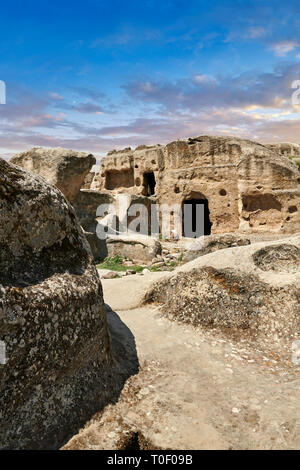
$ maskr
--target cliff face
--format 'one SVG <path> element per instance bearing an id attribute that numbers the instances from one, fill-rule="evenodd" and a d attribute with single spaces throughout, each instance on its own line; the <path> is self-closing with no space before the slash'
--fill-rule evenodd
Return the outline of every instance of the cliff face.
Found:
<path id="1" fill-rule="evenodd" d="M 292 233 L 300 230 L 299 204 L 300 200 L 299 179 L 299 171 L 293 162 L 263 145 L 251 141 L 230 137 L 221 137 L 202 136 L 179 141 L 171 142 L 165 146 L 143 147 L 133 151 L 129 149 L 118 152 L 114 151 L 102 160 L 101 172 L 94 177 L 91 188 L 103 192 L 132 194 L 156 197 L 157 202 L 182 205 L 186 201 L 202 201 L 206 203 L 206 209 L 211 225 L 211 233 L 221 233 L 239 230 L 248 231 L 271 231 Z"/>
<path id="2" fill-rule="evenodd" d="M 200 136 L 198 137 L 175 141 L 164 146 L 158 145 L 151 147 L 141 146 L 134 150 L 127 148 L 121 151 L 112 151 L 103 159 L 100 170 L 88 184 L 92 193 L 113 196 L 124 194 L 133 197 L 151 198 L 151 203 L 159 203 L 163 214 L 173 206 L 171 217 L 171 226 L 175 227 L 175 218 L 183 214 L 188 204 L 192 204 L 192 212 L 202 203 L 204 218 L 204 235 L 242 231 L 240 232 L 259 232 L 294 233 L 300 230 L 299 202 L 300 198 L 299 171 L 296 164 L 286 156 L 286 152 L 298 152 L 296 144 L 274 144 L 266 146 L 251 141 L 232 137 Z M 62 149 L 33 149 L 14 157 L 11 161 L 33 172 L 38 173 L 57 186 L 74 206 L 81 219 L 91 196 L 79 190 L 85 186 L 84 180 L 95 160 L 92 155 L 79 153 Z M 95 255 L 98 259 L 103 251 L 91 229 L 90 242 Z M 185 236 L 190 236 L 184 221 L 181 229 Z"/>

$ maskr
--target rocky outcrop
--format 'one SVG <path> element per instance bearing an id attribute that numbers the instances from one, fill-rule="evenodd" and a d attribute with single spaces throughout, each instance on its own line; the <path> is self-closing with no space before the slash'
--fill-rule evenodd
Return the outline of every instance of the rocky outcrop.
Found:
<path id="1" fill-rule="evenodd" d="M 154 196 L 159 204 L 177 205 L 174 214 L 180 211 L 186 202 L 193 201 L 204 206 L 205 218 L 205 235 L 239 231 L 244 232 L 263 232 L 294 233 L 300 230 L 300 221 L 299 210 L 290 215 L 289 208 L 300 204 L 299 173 L 296 165 L 278 152 L 258 143 L 233 137 L 205 136 L 175 141 L 164 146 L 140 147 L 135 150 L 127 149 L 123 151 L 111 153 L 102 159 L 100 172 L 94 178 L 91 188 L 102 192 L 131 194 L 147 196 Z"/>
<path id="2" fill-rule="evenodd" d="M 140 246 L 140 244 L 131 242 L 131 249 L 127 243 L 126 247 L 121 239 L 128 226 L 138 218 L 142 225 L 141 234 L 146 235 L 151 233 L 151 205 L 155 203 L 152 199 L 147 197 L 121 194 L 115 194 L 107 192 L 100 192 L 93 190 L 89 190 L 81 189 L 73 205 L 80 223 L 84 230 L 93 254 L 96 261 L 101 261 L 107 256 L 118 254 L 125 256 L 125 251 L 129 256 L 129 250 L 133 259 L 137 259 L 136 254 L 140 256 L 139 260 L 151 260 L 155 255 L 152 254 L 154 250 L 151 248 L 146 256 L 144 249 L 143 251 L 134 252 L 133 245 Z M 113 234 L 120 232 L 119 243 L 109 247 L 105 240 L 98 236 L 97 231 L 98 224 L 110 227 Z M 151 247 L 156 244 L 151 239 L 143 241 Z M 137 208 L 144 208 L 144 215 L 142 210 L 138 211 L 133 210 L 131 215 L 131 209 L 135 204 Z M 106 216 L 101 207 L 107 207 L 107 211 L 112 215 Z M 116 254 L 117 246 L 120 251 Z"/>
<path id="3" fill-rule="evenodd" d="M 96 191 L 90 190 L 81 190 L 78 195 L 73 205 L 80 224 L 86 232 L 95 232 L 98 224 L 97 217 L 97 212 L 99 207 L 103 205 L 115 205 L 115 196 L 112 194 L 104 193 L 100 193 Z"/>
<path id="4" fill-rule="evenodd" d="M 264 271 L 272 271 L 286 273 L 300 273 L 300 248 L 294 245 L 282 243 L 278 245 L 273 245 L 262 248 L 254 253 L 253 258 L 255 265 L 259 268 Z"/>
<path id="5" fill-rule="evenodd" d="M 109 236 L 107 239 L 107 244 L 108 256 L 112 257 L 118 254 L 130 259 L 137 263 L 145 263 L 149 262 L 158 255 L 161 254 L 162 249 L 159 241 L 153 238 L 145 236 L 139 235 L 118 235 L 114 236 Z"/>
<path id="6" fill-rule="evenodd" d="M 299 299 L 300 263 L 300 237 L 296 236 L 279 241 L 259 243 L 247 246 L 226 249 L 200 257 L 179 268 L 172 274 L 167 275 L 150 289 L 146 296 L 146 301 L 153 301 L 163 305 L 161 312 L 170 318 L 180 322 L 217 328 L 229 333 L 240 331 L 246 331 L 254 338 L 262 337 L 273 342 L 282 339 L 292 341 L 299 338 L 300 332 Z"/>
<path id="7" fill-rule="evenodd" d="M 298 160 L 300 159 L 300 145 L 295 143 L 279 142 L 281 143 L 275 143 L 265 144 L 268 148 L 277 153 L 283 156 L 287 157 L 291 159 Z"/>
<path id="8" fill-rule="evenodd" d="M 95 172 L 89 172 L 85 177 L 84 182 L 81 188 L 82 189 L 90 189 L 91 186 L 94 178 L 95 176 Z"/>
<path id="9" fill-rule="evenodd" d="M 188 248 L 184 253 L 182 261 L 184 262 L 188 262 L 196 258 L 219 250 L 237 246 L 243 246 L 251 244 L 249 237 L 241 234 L 230 233 L 226 233 L 222 234 L 211 235 L 203 237 L 199 240 L 191 241 L 186 248 Z"/>
<path id="10" fill-rule="evenodd" d="M 54 185 L 61 190 L 65 197 L 72 203 L 78 194 L 80 189 L 84 183 L 86 177 L 92 167 L 96 162 L 95 157 L 91 154 L 60 148 L 47 149 L 39 147 L 26 151 L 11 158 L 10 162 L 19 166 L 31 172 L 38 174 L 46 179 L 50 183 Z"/>
<path id="11" fill-rule="evenodd" d="M 0 366 L 0 448 L 21 449 L 53 448 L 61 444 L 66 435 L 80 425 L 93 412 L 100 409 L 118 393 L 121 373 L 112 370 L 112 356 L 100 281 L 92 260 L 91 252 L 71 206 L 57 189 L 46 183 L 44 179 L 27 172 L 0 159 L 0 339 L 6 350 L 6 363 Z"/>
<path id="12" fill-rule="evenodd" d="M 77 216 L 80 224 L 83 228 L 87 239 L 96 262 L 103 260 L 107 255 L 106 241 L 98 237 L 96 231 L 98 223 L 97 214 L 98 207 L 104 204 L 113 204 L 115 200 L 113 195 L 99 193 L 91 190 L 80 190 L 73 204 Z"/>

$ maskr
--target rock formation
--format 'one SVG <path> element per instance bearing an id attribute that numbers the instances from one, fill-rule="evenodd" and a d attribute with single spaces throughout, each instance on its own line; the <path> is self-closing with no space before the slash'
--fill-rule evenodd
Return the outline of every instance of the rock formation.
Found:
<path id="1" fill-rule="evenodd" d="M 14 157 L 11 161 L 33 172 L 39 173 L 59 188 L 74 206 L 96 260 L 102 260 L 108 253 L 106 242 L 98 238 L 96 232 L 97 224 L 109 221 L 96 215 L 97 208 L 104 203 L 118 206 L 121 196 L 127 198 L 123 215 L 116 214 L 114 233 L 122 226 L 132 223 L 136 216 L 130 214 L 131 207 L 135 204 L 142 204 L 147 210 L 142 216 L 148 220 L 143 231 L 144 235 L 151 233 L 151 208 L 157 204 L 160 210 L 154 217 L 157 230 L 165 236 L 162 220 L 163 216 L 169 217 L 172 236 L 181 236 L 190 237 L 190 230 L 183 217 L 189 205 L 194 215 L 196 207 L 202 206 L 204 218 L 204 235 L 231 233 L 273 232 L 278 233 L 294 233 L 300 230 L 300 213 L 298 209 L 300 201 L 300 180 L 298 167 L 285 155 L 286 151 L 297 155 L 297 144 L 273 144 L 268 147 L 254 142 L 233 137 L 200 136 L 170 143 L 164 146 L 140 146 L 135 150 L 128 148 L 121 151 L 112 151 L 103 159 L 99 173 L 93 173 L 89 171 L 95 160 L 93 156 L 61 149 L 34 149 Z M 179 234 L 174 220 L 182 217 Z M 119 250 L 129 247 L 119 243 Z M 117 246 L 110 244 L 111 250 Z"/>
<path id="2" fill-rule="evenodd" d="M 56 188 L 47 184 L 43 178 L 27 172 L 0 159 L 0 339 L 6 347 L 6 364 L 0 365 L 0 448 L 17 449 L 53 448 L 59 444 L 69 432 L 85 420 L 91 412 L 101 409 L 118 391 L 118 373 L 112 371 L 110 343 L 103 300 L 101 283 L 92 261 L 91 252 L 71 206 Z"/>
<path id="3" fill-rule="evenodd" d="M 127 226 L 135 220 L 137 216 L 128 216 L 128 210 L 135 204 L 141 204 L 149 213 L 154 202 L 151 198 L 140 196 L 108 193 L 104 193 L 93 190 L 89 190 L 81 189 L 74 203 L 74 208 L 80 223 L 84 230 L 94 256 L 97 261 L 102 260 L 107 256 L 113 256 L 116 252 L 116 248 L 124 256 L 128 256 L 133 259 L 143 261 L 151 260 L 161 249 L 159 242 L 143 238 L 142 245 L 138 235 L 136 240 L 132 237 L 126 239 L 124 231 L 127 231 Z M 112 222 L 115 216 L 114 227 L 111 239 L 109 233 L 107 242 L 96 235 L 97 228 L 98 224 L 106 225 L 106 223 Z M 102 205 L 110 205 L 116 213 L 105 222 L 106 217 L 97 212 Z M 146 235 L 151 234 L 151 217 L 145 221 L 145 231 L 141 234 Z M 113 235 L 120 230 L 120 236 L 116 239 Z"/>
<path id="4" fill-rule="evenodd" d="M 274 143 L 266 144 L 264 145 L 273 151 L 281 155 L 289 158 L 294 159 L 300 158 L 300 146 L 299 144 L 283 142 L 279 142 L 281 143 Z"/>
<path id="5" fill-rule="evenodd" d="M 150 289 L 146 296 L 147 301 L 157 302 L 163 305 L 162 313 L 170 318 L 180 322 L 213 327 L 229 333 L 246 330 L 249 335 L 258 338 L 262 336 L 265 340 L 275 341 L 282 339 L 290 341 L 298 339 L 300 334 L 299 297 L 300 265 L 300 235 L 277 241 L 256 243 L 251 245 L 221 250 L 198 258 L 177 269 L 173 274 L 169 274 Z"/>
<path id="6" fill-rule="evenodd" d="M 161 245 L 159 241 L 147 236 L 138 235 L 130 236 L 124 236 L 121 235 L 111 236 L 107 239 L 107 244 L 108 256 L 112 257 L 118 254 L 122 253 L 122 256 L 133 260 L 137 263 L 141 263 L 150 262 L 156 256 L 161 254 Z"/>
<path id="7" fill-rule="evenodd" d="M 107 255 L 106 241 L 97 237 L 96 231 L 98 223 L 97 216 L 97 210 L 100 205 L 105 204 L 113 204 L 115 200 L 113 195 L 99 193 L 95 191 L 85 190 L 80 190 L 74 202 L 74 208 L 80 224 L 84 230 L 87 239 L 90 245 L 93 254 L 96 261 L 103 260 Z"/>
<path id="8" fill-rule="evenodd" d="M 98 191 L 109 193 L 125 193 L 154 197 L 159 204 L 176 204 L 180 207 L 186 202 L 203 204 L 206 223 L 206 234 L 211 234 L 239 231 L 249 232 L 262 231 L 272 231 L 286 233 L 293 233 L 300 230 L 300 217 L 297 208 L 300 202 L 299 171 L 293 162 L 264 146 L 251 141 L 230 137 L 219 137 L 202 136 L 173 142 L 164 146 L 140 147 L 133 151 L 129 149 L 119 152 L 115 151 L 103 159 L 100 172 L 94 179 L 91 188 Z"/>
<path id="9" fill-rule="evenodd" d="M 210 235 L 202 238 L 200 241 L 198 239 L 194 241 L 189 243 L 185 252 L 183 256 L 183 261 L 188 262 L 200 256 L 220 250 L 232 247 L 249 245 L 251 243 L 249 238 L 245 235 L 232 233 L 226 233 L 224 234 Z"/>
<path id="10" fill-rule="evenodd" d="M 43 148 L 35 148 L 26 151 L 11 158 L 10 162 L 19 166 L 31 172 L 38 174 L 46 179 L 46 180 L 60 189 L 67 199 L 72 203 L 75 199 L 77 195 L 92 167 L 96 162 L 95 157 L 91 154 L 60 148 L 47 149 Z"/>
<path id="11" fill-rule="evenodd" d="M 90 171 L 85 177 L 84 182 L 81 188 L 82 189 L 90 189 L 92 183 L 95 176 L 95 172 Z"/>

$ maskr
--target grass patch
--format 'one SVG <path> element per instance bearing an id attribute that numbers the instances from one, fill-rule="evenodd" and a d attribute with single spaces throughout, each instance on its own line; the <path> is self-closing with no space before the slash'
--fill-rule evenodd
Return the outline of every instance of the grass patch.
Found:
<path id="1" fill-rule="evenodd" d="M 138 273 L 142 272 L 145 268 L 152 272 L 160 272 L 161 268 L 153 266 L 143 266 L 137 265 L 125 266 L 123 261 L 128 261 L 128 259 L 123 259 L 121 255 L 116 255 L 112 257 L 107 257 L 102 263 L 95 265 L 99 269 L 105 269 L 118 272 L 125 272 L 128 270 L 134 270 Z M 178 265 L 179 258 L 177 261 L 171 261 L 171 260 L 166 263 L 166 267 L 170 270 L 174 270 Z"/>
<path id="2" fill-rule="evenodd" d="M 120 255 L 116 255 L 113 257 L 108 257 L 101 263 L 97 265 L 98 270 L 99 269 L 106 269 L 119 272 L 124 272 L 128 270 L 134 270 L 138 273 L 143 271 L 144 267 L 139 265 L 125 266 L 123 264 L 123 259 Z"/>
<path id="3" fill-rule="evenodd" d="M 294 161 L 294 162 L 300 169 L 300 159 L 295 158 L 295 156 L 289 156 L 288 158 L 293 161 Z"/>
<path id="4" fill-rule="evenodd" d="M 178 266 L 178 262 L 176 261 L 169 261 L 169 262 L 165 264 L 169 267 L 176 267 Z"/>

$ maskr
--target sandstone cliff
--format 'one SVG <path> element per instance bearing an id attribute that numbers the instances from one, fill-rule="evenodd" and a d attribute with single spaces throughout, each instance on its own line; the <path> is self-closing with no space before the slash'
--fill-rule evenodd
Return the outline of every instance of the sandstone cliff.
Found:
<path id="1" fill-rule="evenodd" d="M 232 232 L 237 230 L 246 232 L 267 231 L 294 233 L 300 230 L 300 218 L 298 209 L 300 200 L 299 180 L 299 172 L 296 165 L 287 158 L 259 143 L 233 137 L 201 136 L 198 137 L 175 141 L 164 146 L 140 147 L 134 151 L 130 149 L 111 153 L 103 159 L 100 173 L 94 177 L 91 188 L 102 192 L 125 193 L 155 197 L 156 201 L 162 204 L 176 204 L 181 209 L 186 201 L 193 201 L 204 204 L 207 223 L 205 234 Z"/>

